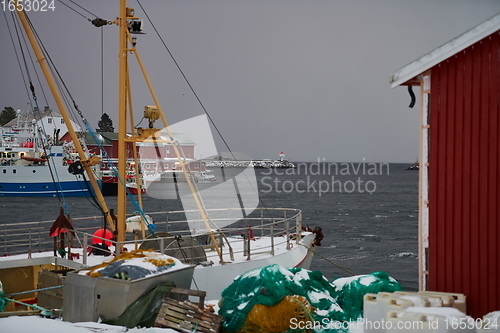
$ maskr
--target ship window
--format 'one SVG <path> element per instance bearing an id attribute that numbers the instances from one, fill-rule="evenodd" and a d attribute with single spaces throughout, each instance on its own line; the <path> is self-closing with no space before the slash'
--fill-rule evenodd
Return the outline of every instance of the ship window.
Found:
<path id="1" fill-rule="evenodd" d="M 167 170 L 169 169 L 169 164 L 164 164 L 164 169 Z"/>
<path id="2" fill-rule="evenodd" d="M 194 168 L 197 169 L 199 169 L 199 164 L 194 164 Z"/>
<path id="3" fill-rule="evenodd" d="M 65 119 L 61 118 L 61 124 L 64 124 L 64 120 Z"/>
<path id="4" fill-rule="evenodd" d="M 34 173 L 36 173 L 36 170 L 31 171 Z"/>
<path id="5" fill-rule="evenodd" d="M 42 188 L 47 189 L 49 187 L 47 186 L 42 186 Z"/>
<path id="6" fill-rule="evenodd" d="M 16 173 L 16 169 L 13 169 L 13 173 Z"/>
<path id="7" fill-rule="evenodd" d="M 48 122 L 49 124 L 52 123 L 52 118 L 48 118 Z"/>

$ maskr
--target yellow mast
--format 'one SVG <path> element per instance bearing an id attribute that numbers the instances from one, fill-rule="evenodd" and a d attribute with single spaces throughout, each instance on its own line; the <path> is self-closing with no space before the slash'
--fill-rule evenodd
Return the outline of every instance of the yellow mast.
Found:
<path id="1" fill-rule="evenodd" d="M 120 0 L 120 7 L 118 20 L 119 30 L 119 76 L 118 125 L 118 173 L 122 179 L 125 179 L 127 159 L 126 148 L 126 128 L 127 92 L 127 15 L 126 0 Z M 126 199 L 126 188 L 118 183 L 117 202 L 117 208 L 118 228 L 117 241 L 121 242 L 125 240 Z"/>
<path id="2" fill-rule="evenodd" d="M 71 120 L 60 95 L 46 61 L 27 20 L 26 15 L 23 11 L 16 11 L 25 31 L 44 75 L 60 112 L 63 117 L 64 121 L 76 149 L 79 155 L 80 160 L 87 174 L 98 200 L 107 222 L 112 231 L 114 231 L 115 227 L 108 209 L 91 168 L 91 166 L 98 164 L 101 161 L 91 158 L 88 160 L 81 146 L 80 142 L 72 125 Z M 15 7 L 17 8 L 17 0 L 15 2 Z"/>
<path id="3" fill-rule="evenodd" d="M 160 138 L 155 134 L 160 131 L 152 128 L 144 129 L 138 129 L 137 133 L 132 129 L 133 135 L 127 138 L 127 112 L 132 110 L 131 105 L 127 105 L 131 99 L 126 95 L 130 93 L 129 85 L 128 62 L 128 52 L 131 51 L 135 54 L 157 109 L 145 117 L 150 119 L 151 125 L 158 117 L 158 113 L 169 136 L 172 141 L 173 137 L 154 90 L 138 53 L 135 47 L 135 43 L 131 43 L 133 48 L 128 48 L 129 39 L 132 42 L 128 28 L 128 20 L 132 20 L 136 19 L 132 8 L 127 8 L 127 4 L 126 0 L 120 0 L 120 7 L 119 16 L 116 22 L 119 26 L 119 84 L 118 119 L 119 123 L 118 128 L 118 173 L 121 179 L 125 179 L 126 173 L 127 157 L 127 142 L 132 142 L 135 151 L 135 142 L 145 142 L 147 138 L 151 136 L 154 142 L 166 142 Z M 220 259 L 223 262 L 222 253 L 219 247 L 211 229 L 211 222 L 207 213 L 200 195 L 187 170 L 187 164 L 183 155 L 176 143 L 173 141 L 173 148 L 179 161 L 185 177 L 203 221 Z M 118 186 L 117 198 L 118 202 L 117 209 L 118 226 L 117 241 L 121 242 L 125 240 L 126 200 L 126 188 L 123 186 Z"/>
<path id="4" fill-rule="evenodd" d="M 206 229 L 217 253 L 221 261 L 223 261 L 222 254 L 212 230 L 211 224 L 213 224 L 208 215 L 199 192 L 192 180 L 184 157 L 182 151 L 174 141 L 166 141 L 159 138 L 159 129 L 140 129 L 138 135 L 130 137 L 126 139 L 129 142 L 143 141 L 150 136 L 153 138 L 153 142 L 166 142 L 173 143 L 172 146 L 176 155 L 189 188 Z M 132 51 L 135 55 L 143 76 L 150 91 L 151 95 L 168 136 L 173 140 L 173 136 L 166 118 L 162 110 L 161 106 L 141 58 L 134 44 L 133 47 L 126 51 Z M 128 41 L 131 41 L 130 32 L 126 30 Z"/>

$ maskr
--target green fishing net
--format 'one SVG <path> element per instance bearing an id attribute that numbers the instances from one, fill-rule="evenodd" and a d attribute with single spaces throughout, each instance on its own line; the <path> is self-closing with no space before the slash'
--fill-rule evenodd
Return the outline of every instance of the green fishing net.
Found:
<path id="1" fill-rule="evenodd" d="M 347 332 L 343 325 L 332 325 L 332 323 L 344 323 L 355 320 L 363 316 L 363 296 L 367 293 L 389 292 L 401 289 L 400 285 L 392 278 L 383 272 L 376 272 L 372 274 L 338 279 L 331 283 L 318 271 L 311 271 L 299 268 L 286 269 L 275 265 L 249 271 L 236 278 L 234 282 L 223 291 L 219 313 L 223 318 L 222 328 L 224 332 L 230 332 L 247 331 L 245 323 L 248 314 L 256 304 L 271 306 L 278 304 L 286 296 L 296 295 L 305 297 L 310 304 L 315 309 L 310 315 L 310 325 L 305 328 L 313 331 L 329 333 L 338 332 Z M 297 329 L 297 325 L 290 325 L 288 332 L 304 331 L 304 329 Z M 253 326 L 252 333 L 265 333 L 261 330 L 257 332 Z"/>
<path id="2" fill-rule="evenodd" d="M 4 293 L 2 284 L 0 281 L 0 312 L 3 312 L 5 307 L 9 301 L 4 297 Z"/>
<path id="3" fill-rule="evenodd" d="M 335 289 L 334 295 L 336 300 L 340 306 L 345 312 L 348 320 L 354 321 L 363 317 L 363 298 L 365 294 L 370 293 L 376 294 L 380 292 L 388 292 L 401 291 L 402 289 L 399 283 L 385 272 L 378 271 L 367 275 L 363 275 L 346 278 L 340 278 L 333 281 L 332 284 Z"/>
<path id="4" fill-rule="evenodd" d="M 229 332 L 235 332 L 241 329 L 248 313 L 256 303 L 269 306 L 276 305 L 287 295 L 297 295 L 305 297 L 316 310 L 318 321 L 323 317 L 333 318 L 337 320 L 345 320 L 346 316 L 333 298 L 334 288 L 319 271 L 309 271 L 299 268 L 285 269 L 277 265 L 272 265 L 259 269 L 255 269 L 247 272 L 238 277 L 235 281 L 222 292 L 219 314 L 223 316 L 223 330 Z"/>

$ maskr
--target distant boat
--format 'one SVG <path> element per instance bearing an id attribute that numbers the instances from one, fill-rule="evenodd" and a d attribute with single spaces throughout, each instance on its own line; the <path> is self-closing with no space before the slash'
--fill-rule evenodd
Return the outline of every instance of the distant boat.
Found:
<path id="1" fill-rule="evenodd" d="M 59 195 L 70 196 L 90 196 L 91 184 L 80 174 L 73 174 L 68 171 L 69 166 L 80 159 L 73 152 L 74 148 L 71 144 L 59 145 L 52 145 L 47 142 L 45 148 L 40 145 L 38 140 L 35 136 L 21 137 L 19 130 L 0 139 L 0 196 L 39 196 L 50 197 Z"/>
<path id="2" fill-rule="evenodd" d="M 417 159 L 412 165 L 405 169 L 408 170 L 419 170 L 419 162 Z"/>

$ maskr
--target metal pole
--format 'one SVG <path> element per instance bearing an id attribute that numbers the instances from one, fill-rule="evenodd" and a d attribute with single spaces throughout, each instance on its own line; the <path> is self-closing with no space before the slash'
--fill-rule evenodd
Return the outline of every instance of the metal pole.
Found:
<path id="1" fill-rule="evenodd" d="M 264 222 L 263 213 L 263 209 L 260 210 L 261 214 L 261 237 L 265 236 L 264 235 Z"/>
<path id="2" fill-rule="evenodd" d="M 88 234 L 84 233 L 83 238 L 82 255 L 83 253 L 83 264 L 86 265 L 87 263 L 87 254 L 88 240 L 87 235 Z"/>
<path id="3" fill-rule="evenodd" d="M 31 234 L 31 229 L 29 229 L 29 243 L 28 258 L 32 258 L 32 253 L 31 240 L 32 242 L 31 237 L 32 237 Z"/>
<path id="4" fill-rule="evenodd" d="M 274 222 L 272 222 L 270 226 L 270 231 L 271 235 L 270 233 L 271 241 L 271 255 L 275 256 L 274 255 Z"/>

